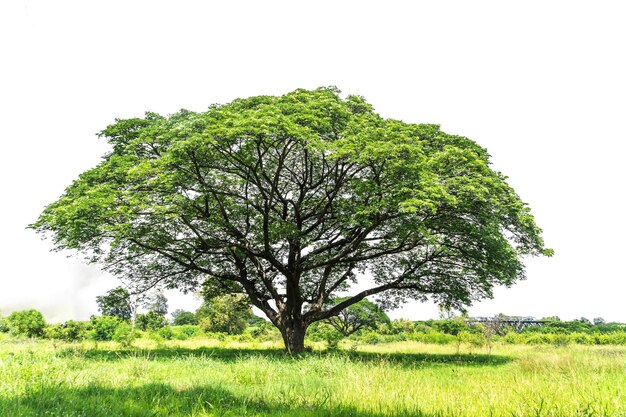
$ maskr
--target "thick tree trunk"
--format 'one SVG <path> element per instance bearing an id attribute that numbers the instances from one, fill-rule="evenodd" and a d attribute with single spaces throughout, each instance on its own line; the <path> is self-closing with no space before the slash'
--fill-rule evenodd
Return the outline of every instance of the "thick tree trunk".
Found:
<path id="1" fill-rule="evenodd" d="M 291 354 L 304 352 L 304 342 L 306 331 L 307 326 L 301 323 L 290 323 L 280 329 L 283 339 L 285 346 L 287 352 Z"/>

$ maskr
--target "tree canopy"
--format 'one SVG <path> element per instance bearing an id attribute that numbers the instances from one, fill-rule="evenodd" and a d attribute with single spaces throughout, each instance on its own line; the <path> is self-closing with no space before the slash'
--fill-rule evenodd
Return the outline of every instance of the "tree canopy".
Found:
<path id="1" fill-rule="evenodd" d="M 131 298 L 129 292 L 124 288 L 120 286 L 110 290 L 104 295 L 96 297 L 96 302 L 100 311 L 103 316 L 113 316 L 118 317 L 123 320 L 131 320 L 132 316 Z"/>
<path id="2" fill-rule="evenodd" d="M 112 146 L 99 165 L 81 174 L 57 201 L 49 205 L 31 227 L 40 232 L 51 232 L 56 248 L 79 250 L 110 272 L 150 288 L 157 284 L 191 291 L 207 280 L 227 292 L 242 292 L 280 329 L 289 351 L 302 351 L 305 329 L 313 322 L 329 318 L 368 296 L 375 296 L 385 309 L 412 299 L 459 307 L 492 295 L 493 285 L 509 285 L 524 277 L 523 255 L 549 255 L 528 206 L 520 199 L 501 174 L 491 169 L 487 151 L 468 138 L 443 133 L 437 125 L 408 123 L 379 116 L 361 96 L 342 98 L 335 88 L 298 90 L 279 97 L 258 96 L 213 106 L 201 114 L 184 110 L 167 117 L 147 112 L 144 118 L 118 120 L 100 133 Z M 330 307 L 327 301 L 335 295 L 351 294 L 343 301 Z M 368 286 L 354 286 L 364 275 Z"/>

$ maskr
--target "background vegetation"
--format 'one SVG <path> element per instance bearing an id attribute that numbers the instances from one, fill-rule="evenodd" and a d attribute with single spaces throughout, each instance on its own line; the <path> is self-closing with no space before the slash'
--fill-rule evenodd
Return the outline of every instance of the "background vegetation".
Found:
<path id="1" fill-rule="evenodd" d="M 345 337 L 340 323 L 318 322 L 309 331 L 306 352 L 298 355 L 284 354 L 280 332 L 266 320 L 253 316 L 247 308 L 234 309 L 222 301 L 203 305 L 197 312 L 176 311 L 172 320 L 193 321 L 204 315 L 198 324 L 173 325 L 152 309 L 142 315 L 155 318 L 153 325 L 142 327 L 139 314 L 135 323 L 116 316 L 93 316 L 90 321 L 46 324 L 41 313 L 30 309 L 0 318 L 0 416 L 14 416 L 353 416 L 357 417 L 514 416 L 592 416 L 621 417 L 626 416 L 626 325 L 596 320 L 561 321 L 554 317 L 545 319 L 542 326 L 530 327 L 521 332 L 505 327 L 496 331 L 483 324 L 472 325 L 463 317 L 428 321 L 384 320 L 370 322 Z M 222 327 L 228 316 L 236 323 L 244 323 L 243 327 Z M 217 329 L 211 327 L 205 317 L 219 317 Z M 348 318 L 353 325 L 362 309 L 358 309 Z M 376 315 L 382 312 L 369 307 Z"/>

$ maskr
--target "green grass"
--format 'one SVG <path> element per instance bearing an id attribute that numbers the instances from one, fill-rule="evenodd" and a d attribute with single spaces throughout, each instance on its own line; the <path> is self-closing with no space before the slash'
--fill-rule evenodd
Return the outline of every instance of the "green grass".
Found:
<path id="1" fill-rule="evenodd" d="M 317 350 L 295 357 L 285 356 L 276 344 L 234 344 L 196 340 L 160 343 L 140 339 L 132 349 L 120 349 L 116 344 L 54 344 L 44 341 L 0 339 L 0 416 L 296 416 L 300 417 L 335 416 L 379 417 L 388 416 L 508 416 L 626 416 L 626 347 L 598 346 L 496 346 L 491 355 L 479 353 L 457 355 L 455 346 L 424 345 L 412 342 L 360 347 L 332 353 Z"/>

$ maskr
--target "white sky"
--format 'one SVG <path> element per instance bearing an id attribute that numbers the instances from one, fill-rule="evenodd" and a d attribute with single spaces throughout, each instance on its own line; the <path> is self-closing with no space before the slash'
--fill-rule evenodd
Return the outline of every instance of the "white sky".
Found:
<path id="1" fill-rule="evenodd" d="M 581 316 L 626 322 L 624 256 L 626 229 L 623 204 L 626 98 L 625 12 L 619 1 L 529 1 L 521 2 L 485 1 L 333 1 L 298 2 L 288 1 L 131 1 L 3 0 L 0 4 L 0 180 L 2 195 L 0 218 L 0 310 L 5 314 L 20 308 L 41 308 L 49 320 L 84 319 L 96 312 L 95 297 L 118 285 L 114 278 L 103 276 L 97 268 L 49 251 L 51 244 L 24 227 L 35 219 L 44 206 L 55 200 L 78 174 L 96 165 L 108 147 L 94 135 L 117 118 L 141 116 L 146 110 L 169 114 L 183 108 L 202 112 L 208 105 L 259 94 L 282 94 L 299 87 L 337 86 L 346 94 L 361 94 L 384 116 L 420 123 L 440 123 L 444 131 L 470 137 L 489 150 L 495 168 L 509 176 L 511 184 L 531 207 L 549 245 L 557 252 L 553 258 L 527 260 L 527 280 L 509 289 L 497 289 L 494 299 L 472 306 L 470 315 L 505 314 L 577 318 Z M 436 307 L 414 303 L 391 315 L 415 319 L 436 318 Z M 195 309 L 196 301 L 169 292 L 170 308 Z"/>

